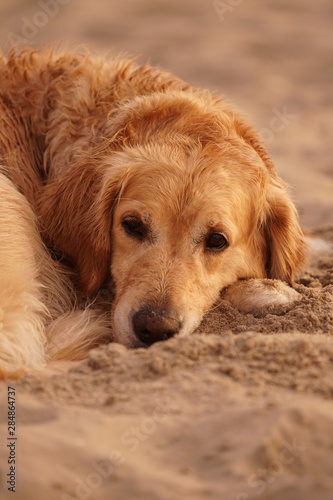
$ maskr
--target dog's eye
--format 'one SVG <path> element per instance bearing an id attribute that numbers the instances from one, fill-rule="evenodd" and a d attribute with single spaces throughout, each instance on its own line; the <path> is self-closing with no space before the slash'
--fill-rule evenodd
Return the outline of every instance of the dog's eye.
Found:
<path id="1" fill-rule="evenodd" d="M 220 233 L 211 233 L 206 240 L 205 245 L 205 249 L 209 251 L 215 252 L 219 252 L 223 250 L 228 246 L 228 242 L 224 235 Z"/>
<path id="2" fill-rule="evenodd" d="M 147 229 L 141 220 L 135 217 L 130 217 L 132 218 L 127 218 L 122 221 L 122 225 L 125 231 L 128 235 L 137 239 L 142 240 L 144 239 L 147 233 Z"/>

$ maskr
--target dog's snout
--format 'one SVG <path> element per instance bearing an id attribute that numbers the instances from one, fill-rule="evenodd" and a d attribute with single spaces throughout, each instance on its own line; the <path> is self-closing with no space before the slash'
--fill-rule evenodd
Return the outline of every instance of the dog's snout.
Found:
<path id="1" fill-rule="evenodd" d="M 166 312 L 152 309 L 142 309 L 133 315 L 133 325 L 134 331 L 139 340 L 145 344 L 150 345 L 158 341 L 167 340 L 179 332 L 181 325 L 180 321 L 172 315 Z"/>

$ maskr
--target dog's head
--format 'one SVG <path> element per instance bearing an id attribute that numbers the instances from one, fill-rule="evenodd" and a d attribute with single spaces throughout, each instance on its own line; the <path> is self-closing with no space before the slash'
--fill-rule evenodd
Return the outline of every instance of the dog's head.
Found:
<path id="1" fill-rule="evenodd" d="M 145 345 L 176 335 L 187 335 L 197 327 L 204 315 L 218 299 L 220 291 L 241 278 L 276 278 L 291 284 L 293 272 L 303 259 L 303 239 L 295 211 L 284 184 L 277 176 L 272 162 L 251 128 L 218 102 L 204 95 L 173 93 L 137 98 L 134 103 L 125 105 L 115 118 L 102 129 L 103 136 L 109 138 L 109 155 L 103 153 L 101 164 L 96 167 L 91 159 L 89 165 L 78 170 L 75 183 L 68 178 L 68 187 L 57 188 L 57 193 L 69 188 L 72 206 L 63 201 L 70 220 L 68 230 L 61 229 L 56 238 L 78 267 L 82 288 L 88 293 L 95 293 L 110 274 L 115 284 L 115 298 L 112 311 L 115 340 L 130 346 Z"/>

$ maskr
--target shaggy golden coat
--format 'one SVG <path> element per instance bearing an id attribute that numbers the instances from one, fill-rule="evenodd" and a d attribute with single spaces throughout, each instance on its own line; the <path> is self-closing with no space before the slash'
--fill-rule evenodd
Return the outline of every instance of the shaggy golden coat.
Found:
<path id="1" fill-rule="evenodd" d="M 129 346 L 144 345 L 178 334 L 186 335 L 194 331 L 205 313 L 217 301 L 222 290 L 226 290 L 226 297 L 239 308 L 244 303 L 249 311 L 249 281 L 242 293 L 236 281 L 254 278 L 256 295 L 252 299 L 253 308 L 273 297 L 260 279 L 271 278 L 292 285 L 294 272 L 304 259 L 304 242 L 296 212 L 285 185 L 277 175 L 273 163 L 254 130 L 221 99 L 191 87 L 168 73 L 146 65 L 138 67 L 131 61 L 121 58 L 110 61 L 83 53 L 61 53 L 48 48 L 40 51 L 26 50 L 0 57 L 0 370 L 2 377 L 20 375 L 25 369 L 42 367 L 46 358 L 79 359 L 91 347 L 112 338 Z M 274 299 L 276 303 L 294 299 L 293 289 L 276 283 Z"/>

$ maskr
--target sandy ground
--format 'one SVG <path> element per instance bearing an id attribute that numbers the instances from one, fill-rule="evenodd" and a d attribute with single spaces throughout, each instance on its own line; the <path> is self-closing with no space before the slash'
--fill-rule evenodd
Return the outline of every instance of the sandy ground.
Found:
<path id="1" fill-rule="evenodd" d="M 121 2 L 77 0 L 2 1 L 0 8 L 0 46 L 8 49 L 15 40 L 38 46 L 48 41 L 63 39 L 73 45 L 83 43 L 96 50 L 136 54 L 174 72 L 191 83 L 224 93 L 256 125 L 274 158 L 280 175 L 290 183 L 303 226 L 328 243 L 317 249 L 297 280 L 296 289 L 302 297 L 296 305 L 255 315 L 240 313 L 223 302 L 207 315 L 198 332 L 188 339 L 176 339 L 134 352 L 114 343 L 91 352 L 88 359 L 80 363 L 52 366 L 47 375 L 30 375 L 18 382 L 9 382 L 16 388 L 17 410 L 17 474 L 16 495 L 7 491 L 8 456 L 7 437 L 7 383 L 0 384 L 0 497 L 20 500 L 117 499 L 212 499 L 327 500 L 332 498 L 333 484 L 333 339 L 333 218 L 332 115 L 333 51 L 332 32 L 333 9 L 330 0 L 223 1 L 219 14 L 213 3 L 196 0 L 125 0 Z"/>

